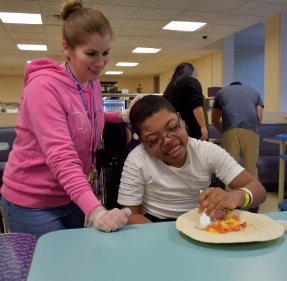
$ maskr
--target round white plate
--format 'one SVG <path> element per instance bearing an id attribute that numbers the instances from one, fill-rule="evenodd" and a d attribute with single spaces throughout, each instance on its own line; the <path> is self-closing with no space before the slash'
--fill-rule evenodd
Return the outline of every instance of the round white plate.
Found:
<path id="1" fill-rule="evenodd" d="M 245 211 L 239 211 L 240 218 L 242 222 L 247 222 L 247 227 L 239 232 L 232 232 L 223 234 L 215 233 L 211 233 L 204 230 L 197 229 L 194 225 L 194 223 L 198 223 L 200 214 L 198 212 L 196 208 L 178 217 L 176 224 L 176 228 L 183 233 L 192 238 L 199 241 L 209 243 L 242 243 L 260 241 L 266 241 L 276 239 L 284 234 L 284 227 L 280 224 L 269 217 L 265 215 L 252 213 Z"/>
<path id="2" fill-rule="evenodd" d="M 286 232 L 287 230 L 287 221 L 285 220 L 276 220 L 276 222 L 283 226 L 285 230 Z"/>

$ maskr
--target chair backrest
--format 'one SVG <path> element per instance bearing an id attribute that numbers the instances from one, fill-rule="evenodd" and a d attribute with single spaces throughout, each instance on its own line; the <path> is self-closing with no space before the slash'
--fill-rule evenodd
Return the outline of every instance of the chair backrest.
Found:
<path id="1" fill-rule="evenodd" d="M 223 88 L 221 87 L 208 87 L 207 92 L 208 97 L 215 97 L 215 96 L 218 92 L 219 91 Z"/>
<path id="2" fill-rule="evenodd" d="M 16 137 L 15 127 L 0 127 L 0 145 L 1 143 L 0 152 L 0 162 L 7 162 L 9 153 L 12 149 L 14 141 Z"/>
<path id="3" fill-rule="evenodd" d="M 16 138 L 16 133 L 14 127 L 0 127 L 0 189 L 2 184 L 2 179 L 5 165 L 8 160 L 9 153 L 11 152 L 15 138 Z"/>
<path id="4" fill-rule="evenodd" d="M 105 124 L 102 141 L 103 148 L 97 152 L 97 169 L 99 173 L 100 177 L 99 183 L 102 194 L 102 203 L 107 209 L 111 209 L 117 207 L 121 207 L 117 202 L 119 185 L 120 185 L 121 174 L 123 169 L 124 163 L 129 152 L 134 148 L 140 143 L 139 139 L 135 138 L 133 132 L 132 128 L 128 125 L 123 123 L 119 124 L 111 123 L 107 122 Z"/>
<path id="5" fill-rule="evenodd" d="M 106 123 L 104 128 L 102 144 L 103 144 L 103 149 L 97 153 L 97 168 L 100 174 L 100 183 L 102 191 L 102 203 L 107 209 L 111 209 L 116 207 L 120 207 L 117 202 L 118 192 L 120 181 L 122 171 L 125 160 L 128 154 L 127 138 L 125 124 Z"/>

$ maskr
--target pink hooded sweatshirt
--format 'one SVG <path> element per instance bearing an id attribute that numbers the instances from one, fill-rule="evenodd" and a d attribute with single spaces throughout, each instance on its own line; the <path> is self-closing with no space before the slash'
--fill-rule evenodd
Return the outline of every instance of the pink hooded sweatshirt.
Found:
<path id="1" fill-rule="evenodd" d="M 90 171 L 92 160 L 92 148 L 94 129 L 96 127 L 96 142 L 95 147 L 99 147 L 100 139 L 105 121 L 118 123 L 118 112 L 108 113 L 103 113 L 102 95 L 99 81 L 94 81 L 92 86 L 82 87 L 91 116 L 89 120 L 79 92 L 70 76 L 60 64 L 47 59 L 39 59 L 28 64 L 25 70 L 25 87 L 21 96 L 20 111 L 16 126 L 17 136 L 4 171 L 3 182 L 1 193 L 7 200 L 17 205 L 30 208 L 51 208 L 65 205 L 72 201 L 76 203 L 86 215 L 100 204 L 95 196 L 87 180 L 87 176 Z M 96 114 L 96 126 L 94 124 L 94 114 Z"/>

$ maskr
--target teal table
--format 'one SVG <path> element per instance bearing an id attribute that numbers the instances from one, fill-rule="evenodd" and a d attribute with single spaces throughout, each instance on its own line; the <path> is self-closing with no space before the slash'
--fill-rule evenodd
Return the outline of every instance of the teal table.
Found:
<path id="1" fill-rule="evenodd" d="M 217 281 L 221 280 L 236 281 L 287 281 L 287 233 L 278 239 L 273 241 L 243 244 L 207 244 L 198 242 L 189 238 L 177 231 L 174 222 L 126 226 L 122 230 L 111 233 L 105 233 L 92 229 L 85 229 L 58 231 L 45 235 L 38 240 L 27 281 L 98 281 L 203 281 L 208 280 Z M 275 219 L 287 220 L 287 212 L 268 214 Z"/>

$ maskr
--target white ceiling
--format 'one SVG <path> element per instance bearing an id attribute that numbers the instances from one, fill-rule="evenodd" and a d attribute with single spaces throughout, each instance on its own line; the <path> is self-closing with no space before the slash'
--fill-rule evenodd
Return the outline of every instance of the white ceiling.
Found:
<path id="1" fill-rule="evenodd" d="M 184 61 L 189 61 L 213 52 L 220 45 L 215 43 L 220 39 L 258 23 L 262 23 L 269 17 L 287 10 L 287 0 L 257 0 L 253 1 L 235 0 L 99 0 L 86 0 L 83 4 L 87 7 L 95 7 L 102 11 L 110 21 L 114 29 L 115 35 L 111 52 L 111 59 L 105 70 L 124 70 L 123 77 L 132 77 L 156 75 L 172 69 L 178 64 Z M 0 12 L 14 12 L 41 13 L 44 25 L 29 25 L 3 24 L 0 20 L 0 75 L 21 75 L 26 61 L 40 57 L 48 57 L 58 60 L 62 60 L 61 45 L 61 21 L 54 15 L 59 15 L 61 0 L 0 0 Z M 194 32 L 181 32 L 162 30 L 165 25 L 172 20 L 185 21 L 198 21 L 208 23 L 201 30 Z M 19 51 L 16 45 L 20 43 L 37 44 L 48 44 L 48 52 L 41 52 Z M 133 54 L 132 50 L 136 47 L 149 47 L 160 48 L 163 50 L 156 54 Z M 126 61 L 139 62 L 138 66 L 131 68 L 115 67 L 117 61 Z M 205 35 L 208 39 L 202 39 Z"/>

